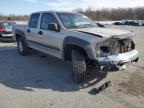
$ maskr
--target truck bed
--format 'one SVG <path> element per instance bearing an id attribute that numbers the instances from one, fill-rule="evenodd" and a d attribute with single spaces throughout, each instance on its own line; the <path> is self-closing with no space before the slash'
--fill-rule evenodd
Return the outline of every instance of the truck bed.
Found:
<path id="1" fill-rule="evenodd" d="M 26 24 L 20 24 L 16 25 L 12 30 L 14 34 L 16 30 L 17 30 L 21 31 L 25 33 L 27 26 Z"/>

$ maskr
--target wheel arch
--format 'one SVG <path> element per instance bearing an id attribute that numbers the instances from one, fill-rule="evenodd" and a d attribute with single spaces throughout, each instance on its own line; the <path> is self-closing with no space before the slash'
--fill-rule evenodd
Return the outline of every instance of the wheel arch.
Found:
<path id="1" fill-rule="evenodd" d="M 96 58 L 94 49 L 93 48 L 91 45 L 92 44 L 87 41 L 76 37 L 69 36 L 65 38 L 63 44 L 63 59 L 67 61 L 67 60 L 71 60 L 71 51 L 74 49 L 82 51 L 82 52 L 84 55 L 86 59 L 95 59 Z"/>
<path id="2" fill-rule="evenodd" d="M 15 37 L 17 42 L 19 38 L 23 38 L 22 39 L 27 47 L 29 47 L 25 36 L 24 32 L 19 30 L 16 30 L 15 33 Z"/>
<path id="3" fill-rule="evenodd" d="M 26 40 L 25 37 L 25 35 L 23 31 L 17 30 L 15 32 L 15 36 L 16 40 L 21 37 L 22 38 Z"/>
<path id="4" fill-rule="evenodd" d="M 64 49 L 64 53 L 63 57 L 64 55 L 64 60 L 69 61 L 71 60 L 71 52 L 72 50 L 76 50 L 81 51 L 84 55 L 87 60 L 88 58 L 88 56 L 86 51 L 81 47 L 77 45 L 71 44 L 67 44 Z"/>

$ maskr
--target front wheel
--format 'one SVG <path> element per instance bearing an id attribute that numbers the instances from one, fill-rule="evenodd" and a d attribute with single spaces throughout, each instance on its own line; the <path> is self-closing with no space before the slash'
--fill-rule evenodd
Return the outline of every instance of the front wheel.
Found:
<path id="1" fill-rule="evenodd" d="M 30 52 L 28 51 L 29 49 L 26 43 L 22 38 L 18 38 L 17 41 L 17 46 L 18 50 L 21 55 L 26 55 Z"/>
<path id="2" fill-rule="evenodd" d="M 86 81 L 85 80 L 86 68 L 86 64 L 84 54 L 80 51 L 76 50 L 72 50 L 71 54 L 72 66 L 72 70 L 73 78 L 74 82 L 79 83 Z"/>

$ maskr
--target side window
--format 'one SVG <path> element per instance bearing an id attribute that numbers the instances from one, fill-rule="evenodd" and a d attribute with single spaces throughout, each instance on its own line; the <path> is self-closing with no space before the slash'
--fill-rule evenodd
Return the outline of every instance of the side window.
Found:
<path id="1" fill-rule="evenodd" d="M 49 13 L 43 13 L 40 26 L 41 29 L 45 29 L 48 30 L 48 24 L 53 23 L 58 23 L 56 19 L 53 14 Z"/>
<path id="2" fill-rule="evenodd" d="M 30 19 L 29 26 L 31 28 L 37 28 L 39 18 L 40 14 L 32 14 Z"/>

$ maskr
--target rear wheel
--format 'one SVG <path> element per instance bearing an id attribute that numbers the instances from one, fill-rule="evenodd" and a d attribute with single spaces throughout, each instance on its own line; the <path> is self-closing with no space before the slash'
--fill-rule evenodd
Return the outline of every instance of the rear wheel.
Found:
<path id="1" fill-rule="evenodd" d="M 86 81 L 85 80 L 86 69 L 86 65 L 85 58 L 83 53 L 77 50 L 72 50 L 71 54 L 72 64 L 72 70 L 73 78 L 74 82 L 79 83 Z"/>
<path id="2" fill-rule="evenodd" d="M 17 41 L 17 46 L 18 50 L 21 55 L 27 55 L 29 53 L 29 49 L 26 43 L 22 38 L 18 38 Z"/>
<path id="3" fill-rule="evenodd" d="M 2 33 L 0 31 L 0 38 L 2 38 Z"/>

